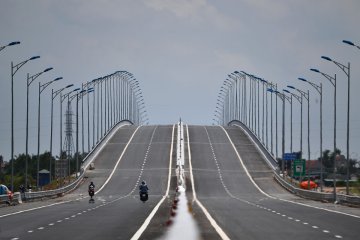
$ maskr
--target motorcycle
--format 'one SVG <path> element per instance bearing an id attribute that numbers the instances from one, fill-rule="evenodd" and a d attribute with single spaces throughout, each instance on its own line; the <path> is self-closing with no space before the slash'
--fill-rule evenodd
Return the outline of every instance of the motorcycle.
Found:
<path id="1" fill-rule="evenodd" d="M 140 200 L 145 203 L 148 199 L 148 193 L 146 192 L 140 192 Z"/>
<path id="2" fill-rule="evenodd" d="M 94 201 L 93 197 L 94 195 L 94 187 L 90 187 L 89 190 L 89 194 L 90 198 L 89 202 L 93 203 Z"/>

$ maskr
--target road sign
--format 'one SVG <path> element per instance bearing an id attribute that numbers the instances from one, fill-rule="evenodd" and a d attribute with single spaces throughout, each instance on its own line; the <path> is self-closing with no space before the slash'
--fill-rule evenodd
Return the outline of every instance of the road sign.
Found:
<path id="1" fill-rule="evenodd" d="M 283 158 L 283 160 L 287 161 L 296 159 L 296 154 L 294 153 L 284 153 Z"/>
<path id="2" fill-rule="evenodd" d="M 293 166 L 293 176 L 298 176 L 296 177 L 304 176 L 305 174 L 305 159 L 296 159 L 295 161 L 294 159 Z"/>

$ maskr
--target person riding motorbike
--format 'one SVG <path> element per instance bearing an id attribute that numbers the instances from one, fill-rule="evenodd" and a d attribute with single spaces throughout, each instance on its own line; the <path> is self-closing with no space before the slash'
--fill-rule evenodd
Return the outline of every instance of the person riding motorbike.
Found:
<path id="1" fill-rule="evenodd" d="M 149 189 L 145 181 L 142 181 L 141 185 L 139 186 L 139 190 L 140 200 L 144 202 L 148 200 L 148 191 Z"/>
<path id="2" fill-rule="evenodd" d="M 142 193 L 146 193 L 147 194 L 149 189 L 145 181 L 142 181 L 141 185 L 139 186 L 140 194 Z"/>
<path id="3" fill-rule="evenodd" d="M 92 181 L 89 185 L 88 190 L 90 197 L 91 197 L 91 199 L 94 194 L 95 186 L 93 182 Z"/>

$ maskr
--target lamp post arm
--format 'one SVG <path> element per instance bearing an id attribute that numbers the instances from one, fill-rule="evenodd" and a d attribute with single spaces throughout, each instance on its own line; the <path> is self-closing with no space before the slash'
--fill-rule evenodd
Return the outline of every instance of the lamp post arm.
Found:
<path id="1" fill-rule="evenodd" d="M 320 73 L 326 78 L 327 78 L 334 87 L 336 86 L 336 78 L 333 77 L 325 73 L 321 72 Z"/>
<path id="2" fill-rule="evenodd" d="M 290 94 L 294 97 L 296 97 L 294 98 L 298 100 L 297 101 L 301 104 L 302 104 L 302 100 L 301 96 L 298 95 L 294 93 L 290 92 Z"/>
<path id="3" fill-rule="evenodd" d="M 30 86 L 33 81 L 43 73 L 45 72 L 41 72 L 36 74 L 35 74 L 29 77 L 28 76 L 27 86 Z"/>
<path id="4" fill-rule="evenodd" d="M 53 79 L 52 81 L 45 83 L 41 85 L 40 86 L 40 93 L 41 93 L 53 82 L 55 81 Z"/>
<path id="5" fill-rule="evenodd" d="M 348 77 L 350 73 L 350 64 L 347 66 L 345 66 L 345 65 L 333 60 L 331 61 L 334 62 Z"/>
<path id="6" fill-rule="evenodd" d="M 17 71 L 25 64 L 31 59 L 27 59 L 27 60 L 21 62 L 13 66 L 12 65 L 12 69 L 14 69 L 16 70 L 13 70 L 12 75 L 13 77 Z"/>
<path id="7" fill-rule="evenodd" d="M 309 81 L 307 81 L 308 83 L 316 89 L 319 94 L 321 94 L 321 86 Z"/>

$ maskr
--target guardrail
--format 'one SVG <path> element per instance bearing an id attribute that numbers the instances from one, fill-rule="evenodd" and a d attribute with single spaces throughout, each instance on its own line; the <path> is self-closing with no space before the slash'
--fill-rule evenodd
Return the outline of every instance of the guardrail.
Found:
<path id="1" fill-rule="evenodd" d="M 308 190 L 302 189 L 292 185 L 286 181 L 283 177 L 279 175 L 279 169 L 274 169 L 274 165 L 273 165 L 276 161 L 266 148 L 261 142 L 246 125 L 238 121 L 232 121 L 227 125 L 240 127 L 257 146 L 259 150 L 262 154 L 271 168 L 273 168 L 274 178 L 279 184 L 290 192 L 301 197 L 314 200 L 326 202 L 333 202 L 339 204 L 349 205 L 356 206 L 360 207 L 360 197 L 356 196 L 352 196 L 338 193 L 336 195 L 336 199 L 334 199 L 334 193 L 327 193 Z"/>
<path id="2" fill-rule="evenodd" d="M 133 124 L 129 121 L 125 120 L 118 123 L 111 128 L 106 136 L 102 138 L 99 142 L 88 154 L 83 160 L 80 172 L 80 176 L 73 182 L 68 185 L 58 189 L 45 191 L 27 192 L 21 194 L 19 193 L 14 193 L 14 197 L 12 202 L 21 202 L 23 198 L 23 200 L 31 200 L 35 199 L 48 197 L 59 196 L 72 191 L 80 184 L 84 176 L 86 170 L 108 141 L 116 132 L 120 128 L 124 126 Z M 6 195 L 0 195 L 0 204 L 3 200 L 8 201 L 8 196 Z"/>

